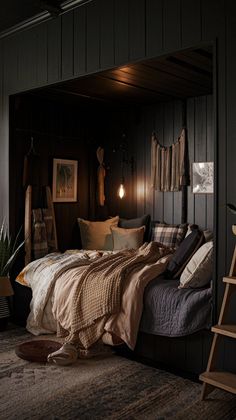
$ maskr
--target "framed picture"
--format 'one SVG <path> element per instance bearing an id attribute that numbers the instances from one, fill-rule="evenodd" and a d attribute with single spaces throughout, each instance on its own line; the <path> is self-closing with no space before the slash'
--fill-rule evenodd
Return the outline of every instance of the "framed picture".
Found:
<path id="1" fill-rule="evenodd" d="M 192 192 L 195 193 L 213 193 L 214 191 L 214 163 L 212 162 L 196 162 L 192 163 Z"/>
<path id="2" fill-rule="evenodd" d="M 53 181 L 52 194 L 54 202 L 77 202 L 77 180 L 78 162 L 75 160 L 53 159 Z"/>

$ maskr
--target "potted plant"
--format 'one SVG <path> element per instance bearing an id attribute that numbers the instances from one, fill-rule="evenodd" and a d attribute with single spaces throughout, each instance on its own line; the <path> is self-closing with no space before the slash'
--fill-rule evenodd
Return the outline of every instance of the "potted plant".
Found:
<path id="1" fill-rule="evenodd" d="M 229 204 L 228 202 L 227 207 L 231 212 L 231 213 L 236 214 L 236 206 L 230 203 Z M 236 234 L 236 226 L 234 223 L 232 226 L 232 231 L 235 236 Z"/>
<path id="2" fill-rule="evenodd" d="M 0 230 L 0 322 L 3 318 L 3 323 L 0 323 L 5 325 L 10 313 L 6 297 L 13 295 L 13 290 L 10 279 L 10 272 L 16 258 L 24 243 L 24 241 L 19 244 L 19 240 L 20 230 L 14 240 L 8 235 L 6 227 L 4 222 L 2 222 Z"/>

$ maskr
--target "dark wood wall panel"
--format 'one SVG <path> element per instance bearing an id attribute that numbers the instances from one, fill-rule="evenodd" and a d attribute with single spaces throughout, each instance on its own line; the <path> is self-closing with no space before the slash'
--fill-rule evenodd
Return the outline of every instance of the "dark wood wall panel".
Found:
<path id="1" fill-rule="evenodd" d="M 206 161 L 206 145 L 207 147 L 206 138 L 206 97 L 200 97 L 195 99 L 195 162 L 202 162 Z M 205 224 L 206 222 L 206 194 L 195 194 L 195 222 L 204 228 L 206 228 Z"/>
<path id="2" fill-rule="evenodd" d="M 47 83 L 48 57 L 48 50 L 47 52 L 48 42 L 47 23 L 42 23 L 44 24 L 40 25 L 36 28 L 35 27 L 36 35 L 35 33 L 36 39 L 36 84 L 37 86 L 41 86 Z"/>
<path id="3" fill-rule="evenodd" d="M 176 139 L 174 139 L 173 127 L 174 123 L 174 102 L 169 102 L 165 104 L 164 105 L 164 132 L 163 145 L 166 147 L 170 146 Z M 167 223 L 173 223 L 173 202 L 174 194 L 171 192 L 165 192 L 163 195 L 164 216 L 163 220 Z"/>
<path id="4" fill-rule="evenodd" d="M 163 49 L 163 1 L 150 0 L 146 0 L 146 31 L 147 29 L 146 36 L 146 51 L 148 56 L 155 56 L 159 54 Z"/>
<path id="5" fill-rule="evenodd" d="M 87 47 L 86 49 L 87 53 L 87 72 L 90 73 L 98 71 L 100 68 L 100 23 L 99 2 L 95 0 L 87 5 L 87 23 L 86 27 L 87 31 L 86 33 Z"/>
<path id="6" fill-rule="evenodd" d="M 150 214 L 153 221 L 154 219 L 154 205 L 153 207 L 154 199 L 154 191 L 151 185 L 151 167 L 150 163 L 151 149 L 151 143 L 150 138 L 151 134 L 154 129 L 155 125 L 155 111 L 154 107 L 146 107 L 144 110 L 143 116 L 145 127 L 144 137 L 145 141 L 145 192 L 146 190 L 145 197 L 145 213 Z"/>
<path id="7" fill-rule="evenodd" d="M 227 260 L 227 249 L 229 245 L 229 238 L 226 226 L 231 224 L 227 220 L 228 215 L 226 208 L 227 198 L 226 185 L 231 184 L 231 180 L 227 180 L 226 174 L 228 165 L 227 158 L 227 146 L 228 142 L 227 137 L 226 123 L 227 117 L 227 104 L 226 77 L 227 68 L 226 57 L 226 15 L 228 12 L 225 8 L 226 2 L 223 0 L 213 1 L 215 0 L 210 0 L 202 2 L 202 29 L 203 39 L 213 40 L 215 44 L 215 61 L 214 65 L 215 71 L 214 89 L 216 93 L 215 99 L 213 104 L 215 119 L 218 125 L 213 127 L 217 145 L 214 151 L 215 159 L 215 181 L 217 186 L 216 193 L 216 198 L 214 207 L 215 217 L 215 229 L 216 233 L 215 252 L 215 275 L 217 287 L 215 291 L 217 298 L 217 311 L 219 312 L 223 294 L 224 286 L 222 278 L 229 270 L 229 266 Z M 231 242 L 231 253 L 234 245 Z M 227 60 L 231 61 L 232 56 Z"/>
<path id="8" fill-rule="evenodd" d="M 164 144 L 164 109 L 163 104 L 160 104 L 155 107 L 155 114 L 154 129 L 157 135 L 158 142 L 161 144 Z M 153 220 L 160 221 L 164 221 L 164 197 L 163 192 L 162 192 L 155 190 L 153 192 L 153 212 L 154 216 Z"/>
<path id="9" fill-rule="evenodd" d="M 189 161 L 194 163 L 195 159 L 195 99 L 191 97 L 188 101 L 186 120 L 187 126 L 188 149 L 189 157 Z M 188 195 L 188 206 L 187 210 L 188 220 L 190 220 L 194 221 L 195 219 L 195 194 L 192 194 L 191 189 L 191 185 L 187 187 Z"/>
<path id="10" fill-rule="evenodd" d="M 213 126 L 214 122 L 213 115 L 213 99 L 210 95 L 197 98 L 192 98 L 187 101 L 187 118 L 188 140 L 189 149 L 190 171 L 192 162 L 197 162 L 214 161 L 214 144 L 215 142 Z M 201 228 L 205 229 L 207 228 L 213 230 L 214 224 L 214 210 L 213 206 L 214 194 L 192 194 L 192 186 L 188 186 L 188 219 L 193 223 L 199 224 Z"/>
<path id="11" fill-rule="evenodd" d="M 145 129 L 145 122 L 142 114 L 141 121 L 139 118 L 135 125 L 134 130 L 132 134 L 133 143 L 136 149 L 136 161 L 137 183 L 136 187 L 137 189 L 137 214 L 142 216 L 145 212 L 146 186 L 145 177 L 146 179 L 146 141 L 147 141 Z"/>
<path id="12" fill-rule="evenodd" d="M 85 73 L 86 71 L 86 33 L 87 35 L 86 28 L 86 8 L 79 8 L 74 11 L 74 72 L 75 76 L 77 76 Z"/>
<path id="13" fill-rule="evenodd" d="M 48 84 L 53 83 L 59 81 L 61 78 L 61 18 L 57 18 L 59 19 L 54 19 L 48 22 Z"/>
<path id="14" fill-rule="evenodd" d="M 19 84 L 22 90 L 26 90 L 34 86 L 37 76 L 36 63 L 35 40 L 35 28 L 31 31 L 31 36 L 28 36 L 28 32 L 24 31 L 19 34 L 18 43 L 18 78 Z"/>
<path id="15" fill-rule="evenodd" d="M 115 65 L 119 65 L 127 63 L 129 60 L 129 4 L 127 0 L 114 0 L 115 20 L 114 24 L 115 38 Z"/>
<path id="16" fill-rule="evenodd" d="M 18 75 L 18 84 L 21 90 L 26 90 L 35 87 L 43 85 L 47 83 L 47 67 L 48 63 L 47 59 L 48 57 L 47 44 L 48 40 L 47 33 L 47 24 L 45 23 L 41 25 L 32 28 L 30 36 L 28 36 L 28 31 L 23 31 L 19 36 L 17 44 L 17 51 L 18 63 L 17 67 Z"/>
<path id="17" fill-rule="evenodd" d="M 114 46 L 114 0 L 102 0 L 100 5 L 101 33 L 100 61 L 100 65 L 102 69 L 107 68 L 114 66 L 115 55 L 114 52 L 115 51 Z"/>
<path id="18" fill-rule="evenodd" d="M 146 55 L 145 46 L 146 48 L 145 41 L 145 20 L 146 12 L 145 8 L 146 4 L 145 0 L 141 0 L 138 2 L 135 0 L 129 0 L 129 56 L 130 60 L 136 60 L 141 58 Z"/>
<path id="19" fill-rule="evenodd" d="M 215 140 L 214 117 L 214 106 L 213 99 L 212 95 L 207 97 L 206 110 L 207 114 L 206 117 L 206 125 L 207 123 L 206 131 L 207 129 L 206 136 L 206 161 L 215 161 Z M 206 199 L 207 213 L 206 211 L 207 217 L 207 221 L 206 226 L 212 228 L 210 229 L 214 229 L 214 194 L 207 194 Z M 216 189 L 216 184 L 215 186 L 215 191 Z M 216 162 L 215 165 L 216 167 Z"/>
<path id="20" fill-rule="evenodd" d="M 73 11 L 62 15 L 61 28 L 61 36 L 62 38 L 61 43 L 62 65 L 62 79 L 68 79 L 73 77 L 74 69 L 74 15 Z"/>
<path id="21" fill-rule="evenodd" d="M 173 115 L 173 138 L 175 142 L 179 136 L 182 128 L 183 122 L 183 103 L 181 108 L 180 103 L 176 101 L 174 102 Z M 173 216 L 172 221 L 175 225 L 181 223 L 181 217 L 182 215 L 180 210 L 182 206 L 182 194 L 179 190 L 179 192 L 174 192 L 173 195 Z"/>
<path id="22" fill-rule="evenodd" d="M 173 51 L 177 50 L 181 48 L 181 4 L 180 0 L 172 1 L 174 0 L 165 0 L 163 4 L 163 51 Z"/>
<path id="23" fill-rule="evenodd" d="M 2 82 L 5 93 L 11 93 L 15 92 L 18 88 L 18 42 L 16 42 L 14 38 L 10 37 L 10 38 L 6 39 L 2 47 L 2 59 L 1 63 L 3 71 L 2 70 L 2 75 L 4 75 L 4 81 L 2 77 Z M 3 58 L 4 53 L 4 60 Z"/>
<path id="24" fill-rule="evenodd" d="M 226 158 L 227 162 L 227 177 L 228 181 L 226 190 L 227 202 L 236 204 L 236 186 L 234 181 L 235 179 L 235 167 L 236 145 L 235 137 L 236 135 L 236 119 L 235 115 L 236 103 L 236 89 L 235 82 L 236 60 L 235 54 L 236 30 L 236 6 L 235 2 L 230 1 L 227 3 L 228 7 L 228 16 L 226 24 L 227 30 L 227 49 L 226 53 L 227 59 L 227 76 L 226 80 L 227 92 L 227 134 L 229 141 Z M 227 255 L 228 267 L 232 257 L 232 249 L 235 244 L 235 238 L 232 234 L 231 228 L 232 224 L 236 224 L 235 216 L 229 212 L 227 213 L 228 221 L 227 235 L 228 239 Z"/>
<path id="25" fill-rule="evenodd" d="M 199 0 L 182 0 L 181 16 L 182 26 L 182 47 L 188 47 L 192 45 L 197 45 L 201 40 L 201 1 Z"/>

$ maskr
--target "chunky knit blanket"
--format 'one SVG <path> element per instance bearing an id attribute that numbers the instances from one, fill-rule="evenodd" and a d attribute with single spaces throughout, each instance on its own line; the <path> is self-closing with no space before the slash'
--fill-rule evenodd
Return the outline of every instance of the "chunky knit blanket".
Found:
<path id="1" fill-rule="evenodd" d="M 73 290 L 73 293 L 68 295 L 68 307 L 71 307 L 71 323 L 70 330 L 66 332 L 67 336 L 67 341 L 79 344 L 86 348 L 88 348 L 100 338 L 104 330 L 104 325 L 110 315 L 116 313 L 120 310 L 123 286 L 132 271 L 139 269 L 141 270 L 144 266 L 155 262 L 170 252 L 168 248 L 162 248 L 156 241 L 142 246 L 137 250 L 127 250 L 111 255 L 106 256 L 97 261 L 92 262 L 84 271 L 80 278 L 77 288 Z"/>

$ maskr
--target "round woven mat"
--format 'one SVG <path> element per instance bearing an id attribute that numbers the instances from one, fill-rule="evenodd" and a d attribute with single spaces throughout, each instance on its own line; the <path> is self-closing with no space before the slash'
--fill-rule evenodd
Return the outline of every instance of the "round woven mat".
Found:
<path id="1" fill-rule="evenodd" d="M 15 347 L 15 351 L 16 355 L 21 358 L 32 362 L 47 362 L 47 358 L 48 354 L 58 350 L 62 345 L 61 343 L 55 341 L 47 340 L 34 340 L 30 341 L 24 342 Z"/>

